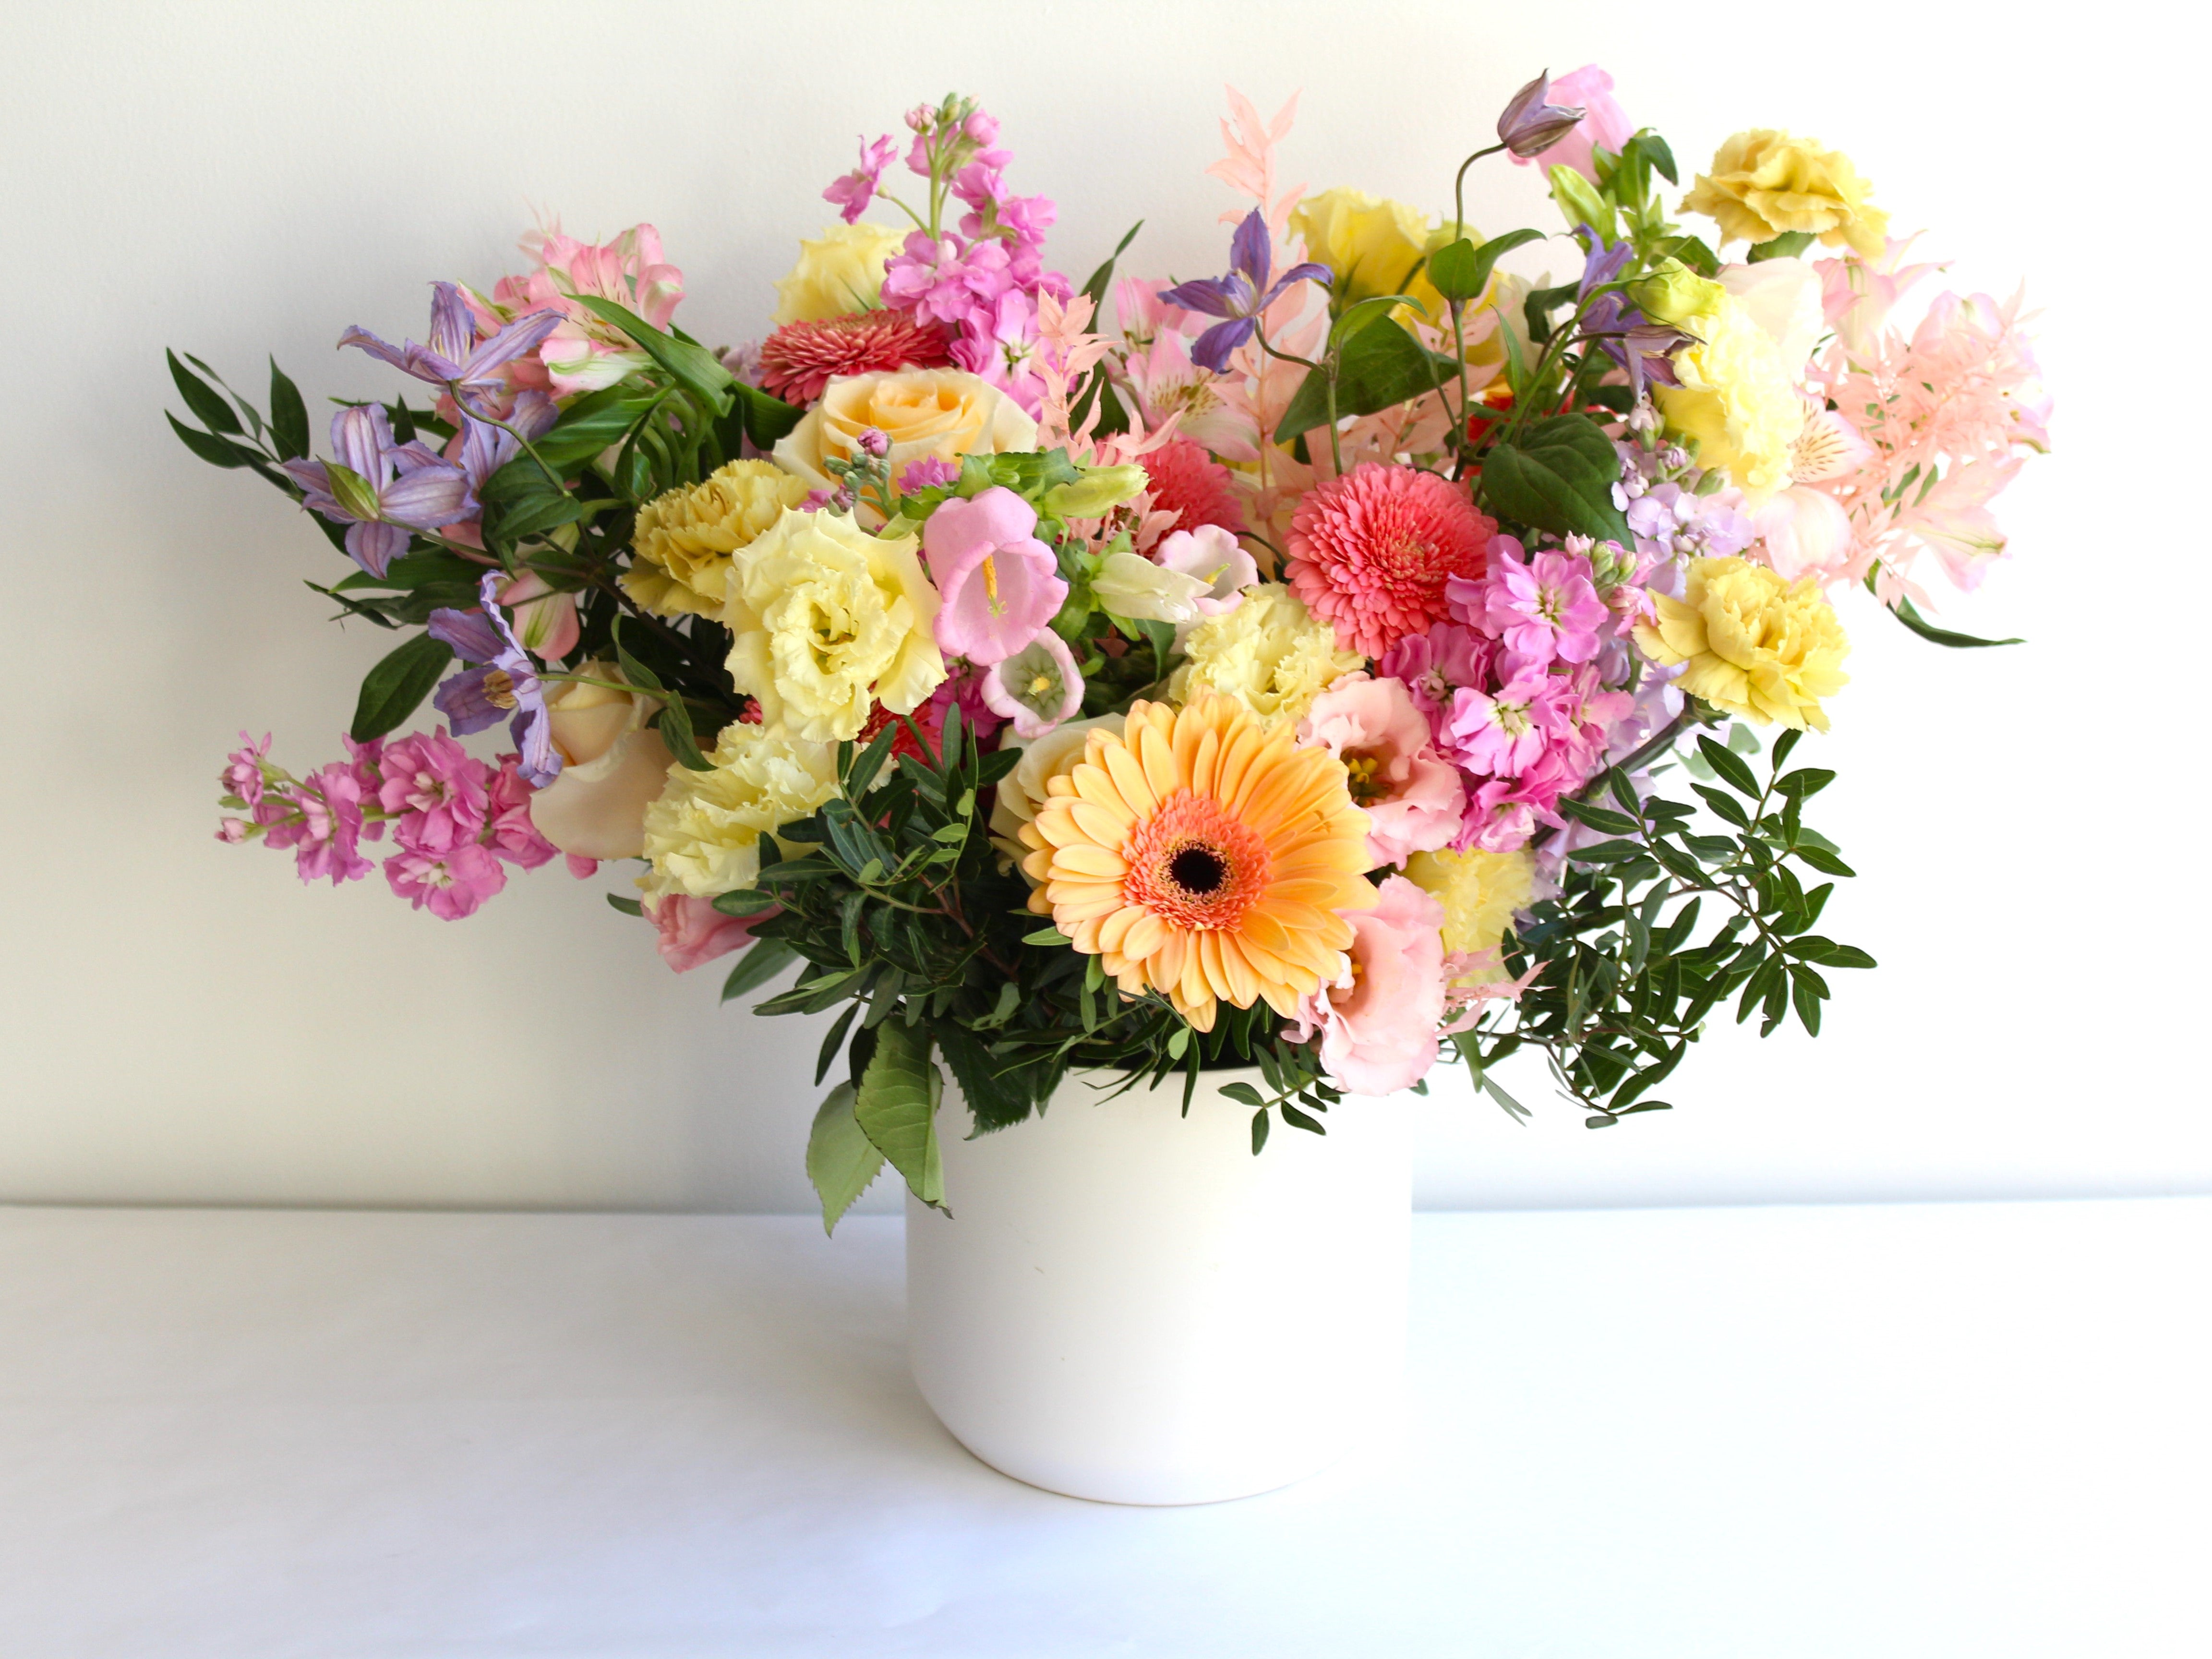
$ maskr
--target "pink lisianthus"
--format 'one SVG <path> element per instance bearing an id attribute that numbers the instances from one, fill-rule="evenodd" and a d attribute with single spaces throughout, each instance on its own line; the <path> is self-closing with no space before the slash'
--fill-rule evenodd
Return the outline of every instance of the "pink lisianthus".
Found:
<path id="1" fill-rule="evenodd" d="M 536 792 L 520 773 L 519 754 L 499 756 L 498 769 L 488 788 L 486 842 L 498 856 L 525 869 L 534 869 L 551 860 L 559 850 L 538 831 L 532 816 L 530 800 Z"/>
<path id="2" fill-rule="evenodd" d="M 659 930 L 656 948 L 672 970 L 683 974 L 751 944 L 753 927 L 780 913 L 780 906 L 742 917 L 726 915 L 715 908 L 713 900 L 684 894 L 671 894 L 644 901 L 643 911 Z"/>
<path id="3" fill-rule="evenodd" d="M 1309 1042 L 1318 1031 L 1322 1068 L 1349 1092 L 1370 1097 L 1390 1094 L 1418 1082 L 1435 1064 L 1447 1004 L 1441 902 L 1403 876 L 1392 875 L 1380 883 L 1375 905 L 1367 910 L 1340 912 L 1353 931 L 1347 973 L 1332 984 L 1324 984 L 1303 1000 L 1292 1039 Z"/>
<path id="4" fill-rule="evenodd" d="M 1513 164 L 1547 169 L 1556 164 L 1566 164 L 1595 184 L 1597 180 L 1591 151 L 1600 144 L 1616 154 L 1637 130 L 1613 97 L 1614 82 L 1609 73 L 1592 64 L 1552 80 L 1543 101 L 1559 107 L 1582 107 L 1583 118 L 1563 137 L 1534 156 L 1510 155 Z"/>
<path id="5" fill-rule="evenodd" d="M 434 853 L 476 841 L 487 818 L 491 769 L 472 757 L 440 726 L 432 734 L 416 733 L 387 745 L 380 757 L 381 781 L 377 796 L 385 812 L 398 816 L 395 836 L 408 847 Z"/>
<path id="6" fill-rule="evenodd" d="M 514 361 L 513 377 L 516 386 L 549 390 L 556 397 L 601 389 L 651 365 L 651 358 L 624 335 L 580 301 L 584 295 L 613 301 L 665 330 L 684 292 L 683 272 L 663 259 L 660 239 L 653 225 L 640 223 L 605 245 L 587 244 L 553 228 L 526 234 L 521 246 L 536 258 L 535 269 L 524 275 L 501 277 L 489 301 L 471 293 L 467 297 L 481 332 L 489 334 L 520 317 L 544 311 L 559 311 L 564 319 L 533 352 Z"/>
<path id="7" fill-rule="evenodd" d="M 1059 611 L 1069 592 L 1053 551 L 1032 535 L 1038 519 L 1034 507 L 1007 489 L 994 486 L 969 500 L 948 500 L 931 516 L 924 531 L 923 544 L 931 578 L 944 599 L 935 621 L 935 638 L 941 650 L 984 665 L 999 662 L 1027 647 Z"/>
<path id="8" fill-rule="evenodd" d="M 497 858 L 485 847 L 471 840 L 439 851 L 405 845 L 383 866 L 391 890 L 418 909 L 426 908 L 443 920 L 459 920 L 471 915 L 506 885 L 506 872 Z"/>
<path id="9" fill-rule="evenodd" d="M 1163 567 L 1209 583 L 1207 590 L 1191 601 L 1202 616 L 1215 616 L 1231 611 L 1242 603 L 1245 590 L 1259 581 L 1256 562 L 1230 531 L 1213 524 L 1204 524 L 1195 530 L 1176 530 L 1163 538 L 1153 550 L 1153 561 Z"/>
<path id="10" fill-rule="evenodd" d="M 1369 817 L 1368 856 L 1376 866 L 1402 864 L 1413 853 L 1448 847 L 1460 830 L 1466 794 L 1455 769 L 1432 747 L 1431 727 L 1404 683 L 1394 678 L 1372 679 L 1356 674 L 1340 680 L 1315 700 L 1299 727 L 1300 742 L 1325 747 L 1344 762 L 1350 776 L 1352 797 Z"/>
<path id="11" fill-rule="evenodd" d="M 1523 562 L 1520 544 L 1507 537 L 1492 544 L 1490 569 L 1480 584 L 1455 580 L 1449 596 L 1465 620 L 1500 638 L 1507 652 L 1524 666 L 1540 668 L 1555 660 L 1585 663 L 1597 656 L 1603 632 L 1610 632 L 1611 616 L 1596 592 L 1589 558 L 1581 554 L 1542 551 Z"/>

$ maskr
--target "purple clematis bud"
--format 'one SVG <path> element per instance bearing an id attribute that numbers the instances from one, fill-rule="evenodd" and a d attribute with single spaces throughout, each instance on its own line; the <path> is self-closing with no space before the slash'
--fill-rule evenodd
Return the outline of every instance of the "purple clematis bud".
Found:
<path id="1" fill-rule="evenodd" d="M 1550 87 L 1547 70 L 1517 91 L 1498 118 L 1496 130 L 1505 148 L 1516 157 L 1534 157 L 1556 143 L 1584 118 L 1586 112 L 1583 106 L 1553 106 L 1546 102 Z"/>
<path id="2" fill-rule="evenodd" d="M 346 550 L 367 573 L 380 577 L 410 543 L 410 530 L 432 528 L 466 519 L 477 510 L 470 477 L 418 441 L 396 446 L 382 406 L 368 404 L 339 410 L 331 422 L 331 437 L 334 457 L 330 462 L 295 459 L 279 463 L 279 468 L 304 490 L 302 505 L 336 522 L 347 524 Z"/>
<path id="3" fill-rule="evenodd" d="M 517 641 L 496 600 L 501 574 L 489 572 L 480 582 L 480 608 L 465 611 L 445 607 L 432 611 L 426 631 L 451 647 L 465 664 L 475 665 L 441 684 L 433 702 L 448 718 L 457 736 L 485 729 L 511 713 L 510 733 L 521 755 L 518 769 L 533 788 L 544 788 L 560 775 L 563 761 L 552 739 L 544 689 L 526 652 Z"/>
<path id="4" fill-rule="evenodd" d="M 1225 319 L 1203 331 L 1190 349 L 1193 362 L 1215 374 L 1226 373 L 1232 353 L 1255 334 L 1257 318 L 1286 290 L 1303 280 L 1331 281 L 1328 267 L 1310 262 L 1297 265 L 1268 287 L 1272 260 L 1270 237 L 1264 216 L 1256 208 L 1240 223 L 1232 238 L 1231 270 L 1220 278 L 1191 281 L 1162 292 L 1158 297 L 1180 307 Z"/>

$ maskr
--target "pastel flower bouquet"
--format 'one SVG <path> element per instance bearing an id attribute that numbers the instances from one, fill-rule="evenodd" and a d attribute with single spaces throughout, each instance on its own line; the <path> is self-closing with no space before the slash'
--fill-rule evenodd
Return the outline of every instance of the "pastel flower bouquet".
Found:
<path id="1" fill-rule="evenodd" d="M 483 289 L 436 283 L 424 342 L 343 333 L 403 380 L 392 400 L 338 407 L 319 459 L 302 397 L 274 365 L 265 412 L 173 355 L 196 454 L 258 474 L 298 501 L 350 568 L 316 588 L 348 619 L 401 636 L 364 680 L 343 757 L 295 775 L 249 739 L 224 770 L 222 839 L 291 849 L 304 880 L 369 878 L 444 920 L 471 915 L 520 867 L 635 868 L 616 907 L 644 920 L 678 972 L 738 951 L 726 1000 L 800 972 L 757 1012 L 840 1012 L 822 1042 L 810 1168 L 832 1224 L 888 1160 L 923 1201 L 942 1200 L 935 1111 L 949 1072 L 980 1133 L 1018 1124 L 1073 1070 L 1157 1088 L 1242 1066 L 1256 1153 L 1275 1121 L 1316 1133 L 1344 1097 L 1414 1088 L 1448 1057 L 1515 1115 L 1497 1062 L 1533 1048 L 1594 1127 L 1665 1106 L 1654 1094 L 1715 1018 L 1819 1030 L 1831 971 L 1875 964 L 1817 929 L 1844 858 L 1805 817 L 1832 771 L 1793 762 L 1847 684 L 1844 600 L 1948 647 L 1994 645 L 1929 622 L 1928 575 L 1972 590 L 2005 550 L 1989 503 L 2045 437 L 2047 414 L 2019 301 L 1945 293 L 1908 324 L 1901 301 L 1924 277 L 1844 155 L 1773 130 L 1731 137 L 1668 217 L 1676 161 L 1593 67 L 1523 88 L 1456 176 L 1448 216 L 1340 189 L 1307 197 L 1277 174 L 1290 107 L 1268 122 L 1235 94 L 1215 176 L 1239 198 L 1220 275 L 1116 282 L 1131 235 L 1079 287 L 1046 263 L 1053 203 L 1012 192 L 996 122 L 967 98 L 919 106 L 823 192 L 841 220 L 803 247 L 758 343 L 710 349 L 679 325 L 684 279 L 647 225 L 595 246 L 550 228 L 525 240 L 530 268 Z M 1544 168 L 1564 228 L 1482 237 L 1463 209 L 1468 169 L 1488 156 Z M 1548 238 L 1571 269 L 1534 284 L 1500 270 L 1501 256 Z M 507 743 L 488 759 L 463 741 L 497 727 Z M 427 697 L 438 722 L 398 737 Z"/>

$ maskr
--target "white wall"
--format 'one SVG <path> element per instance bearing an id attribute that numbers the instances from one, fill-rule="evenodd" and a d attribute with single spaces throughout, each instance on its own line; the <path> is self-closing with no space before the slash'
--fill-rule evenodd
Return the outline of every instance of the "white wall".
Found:
<path id="1" fill-rule="evenodd" d="M 2033 641 L 2008 652 L 1944 653 L 1854 605 L 1855 678 L 1823 754 L 1843 775 L 1814 815 L 1862 871 L 1829 913 L 1884 968 L 1844 981 L 1820 1042 L 1726 1031 L 1667 1091 L 1683 1108 L 1595 1135 L 1557 1103 L 1523 1129 L 1449 1082 L 1425 1106 L 1421 1194 L 1442 1206 L 2203 1190 L 2212 1180 L 2203 1049 L 2201 649 L 2205 469 L 2182 375 L 2203 371 L 2193 109 L 2109 43 L 2150 37 L 2108 5 L 2090 30 L 1959 3 L 1692 9 L 1656 4 L 791 8 L 750 3 L 37 6 L 8 5 L 3 198 L 11 297 L 0 446 L 15 757 L 0 772 L 7 950 L 0 972 L 0 1197 L 35 1200 L 556 1205 L 799 1209 L 817 1024 L 716 1009 L 720 974 L 666 975 L 644 930 L 550 867 L 459 926 L 408 912 L 380 884 L 302 890 L 283 856 L 216 844 L 211 780 L 237 727 L 270 728 L 295 766 L 330 756 L 379 638 L 333 625 L 300 579 L 341 574 L 318 534 L 264 485 L 195 462 L 165 430 L 167 343 L 256 385 L 270 349 L 313 398 L 392 384 L 332 340 L 345 324 L 419 333 L 431 278 L 494 279 L 536 205 L 590 233 L 652 220 L 689 279 L 682 320 L 716 340 L 757 333 L 796 238 L 826 222 L 820 187 L 916 99 L 972 89 L 1002 118 L 1018 186 L 1059 198 L 1058 262 L 1079 276 L 1140 216 L 1138 269 L 1190 276 L 1221 264 L 1227 192 L 1207 178 L 1225 80 L 1270 110 L 1303 87 L 1289 177 L 1448 205 L 1451 171 L 1520 80 L 1598 58 L 1692 166 L 1739 126 L 1785 124 L 1849 149 L 1894 215 L 1978 287 L 2030 279 L 2059 410 L 2057 451 L 2002 502 L 2016 558 L 1946 620 Z M 1472 185 L 1483 227 L 1552 222 L 1532 175 L 1486 162 Z"/>

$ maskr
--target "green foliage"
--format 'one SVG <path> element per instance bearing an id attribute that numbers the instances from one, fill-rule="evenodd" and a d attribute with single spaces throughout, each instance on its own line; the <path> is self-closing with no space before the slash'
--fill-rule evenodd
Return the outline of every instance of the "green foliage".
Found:
<path id="1" fill-rule="evenodd" d="M 886 1158 L 862 1127 L 855 1112 L 856 1088 L 851 1082 L 840 1083 L 823 1103 L 812 1122 L 805 1157 L 806 1171 L 822 1202 L 825 1234 L 833 1234 L 836 1224 L 878 1175 Z"/>
<path id="2" fill-rule="evenodd" d="M 1437 388 L 1457 374 L 1457 365 L 1427 352 L 1405 329 L 1386 316 L 1363 313 L 1358 318 L 1346 317 L 1355 326 L 1342 337 L 1334 362 L 1335 415 L 1339 419 L 1377 412 Z M 1330 364 L 1325 363 L 1302 380 L 1275 432 L 1276 441 L 1285 443 L 1315 428 L 1325 426 L 1330 418 Z M 1384 312 L 1395 301 L 1385 298 L 1379 307 Z"/>
<path id="3" fill-rule="evenodd" d="M 425 634 L 412 637 L 392 650 L 369 671 L 362 684 L 349 732 L 356 742 L 366 742 L 389 733 L 409 718 L 437 683 L 453 657 L 451 647 Z"/>
<path id="4" fill-rule="evenodd" d="M 1907 597 L 1900 595 L 1893 613 L 1908 629 L 1935 644 L 1952 648 L 1992 647 L 2025 643 L 2021 638 L 1988 639 L 1943 629 L 1928 622 Z"/>
<path id="5" fill-rule="evenodd" d="M 934 1121 L 942 1091 L 942 1077 L 931 1058 L 932 1041 L 928 1033 L 902 1021 L 887 1021 L 878 1029 L 874 1051 L 864 1067 L 854 1097 L 853 1113 L 866 1138 L 906 1180 L 910 1191 L 923 1202 L 941 1207 L 943 1200 L 942 1167 Z M 829 1194 L 825 1194 L 825 1220 L 835 1219 L 828 1214 Z"/>
<path id="6" fill-rule="evenodd" d="M 1588 416 L 1568 414 L 1541 421 L 1492 447 L 1485 455 L 1480 485 L 1481 502 L 1504 520 L 1562 534 L 1577 533 L 1631 545 L 1632 538 L 1621 512 L 1613 504 L 1612 489 L 1620 477 L 1620 461 L 1610 438 Z"/>
<path id="7" fill-rule="evenodd" d="M 1562 804 L 1567 816 L 1601 838 L 1571 849 L 1558 894 L 1538 903 L 1505 948 L 1506 967 L 1516 975 L 1541 966 L 1516 1005 L 1493 1004 L 1476 1027 L 1455 1039 L 1481 1085 L 1516 1116 L 1526 1112 L 1488 1077 L 1489 1067 L 1520 1048 L 1540 1049 L 1561 1089 L 1588 1109 L 1590 1127 L 1607 1127 L 1626 1115 L 1668 1109 L 1650 1094 L 1675 1070 L 1714 1014 L 1726 1010 L 1741 1024 L 1759 1014 L 1761 1036 L 1771 1035 L 1794 1010 L 1806 1032 L 1817 1035 L 1830 988 L 1820 969 L 1872 968 L 1871 956 L 1814 933 L 1835 883 L 1808 886 L 1796 866 L 1837 878 L 1852 875 L 1831 843 L 1802 823 L 1802 804 L 1834 778 L 1824 769 L 1784 769 L 1801 733 L 1784 732 L 1773 746 L 1764 780 L 1731 745 L 1698 735 L 1699 765 L 1723 786 L 1691 785 L 1700 805 L 1638 793 L 1617 767 Z"/>
<path id="8" fill-rule="evenodd" d="M 1543 233 L 1525 228 L 1492 239 L 1477 246 L 1463 237 L 1431 255 L 1427 269 L 1431 282 L 1446 301 L 1467 302 L 1479 299 L 1487 287 L 1498 259 L 1513 248 L 1543 240 Z"/>

